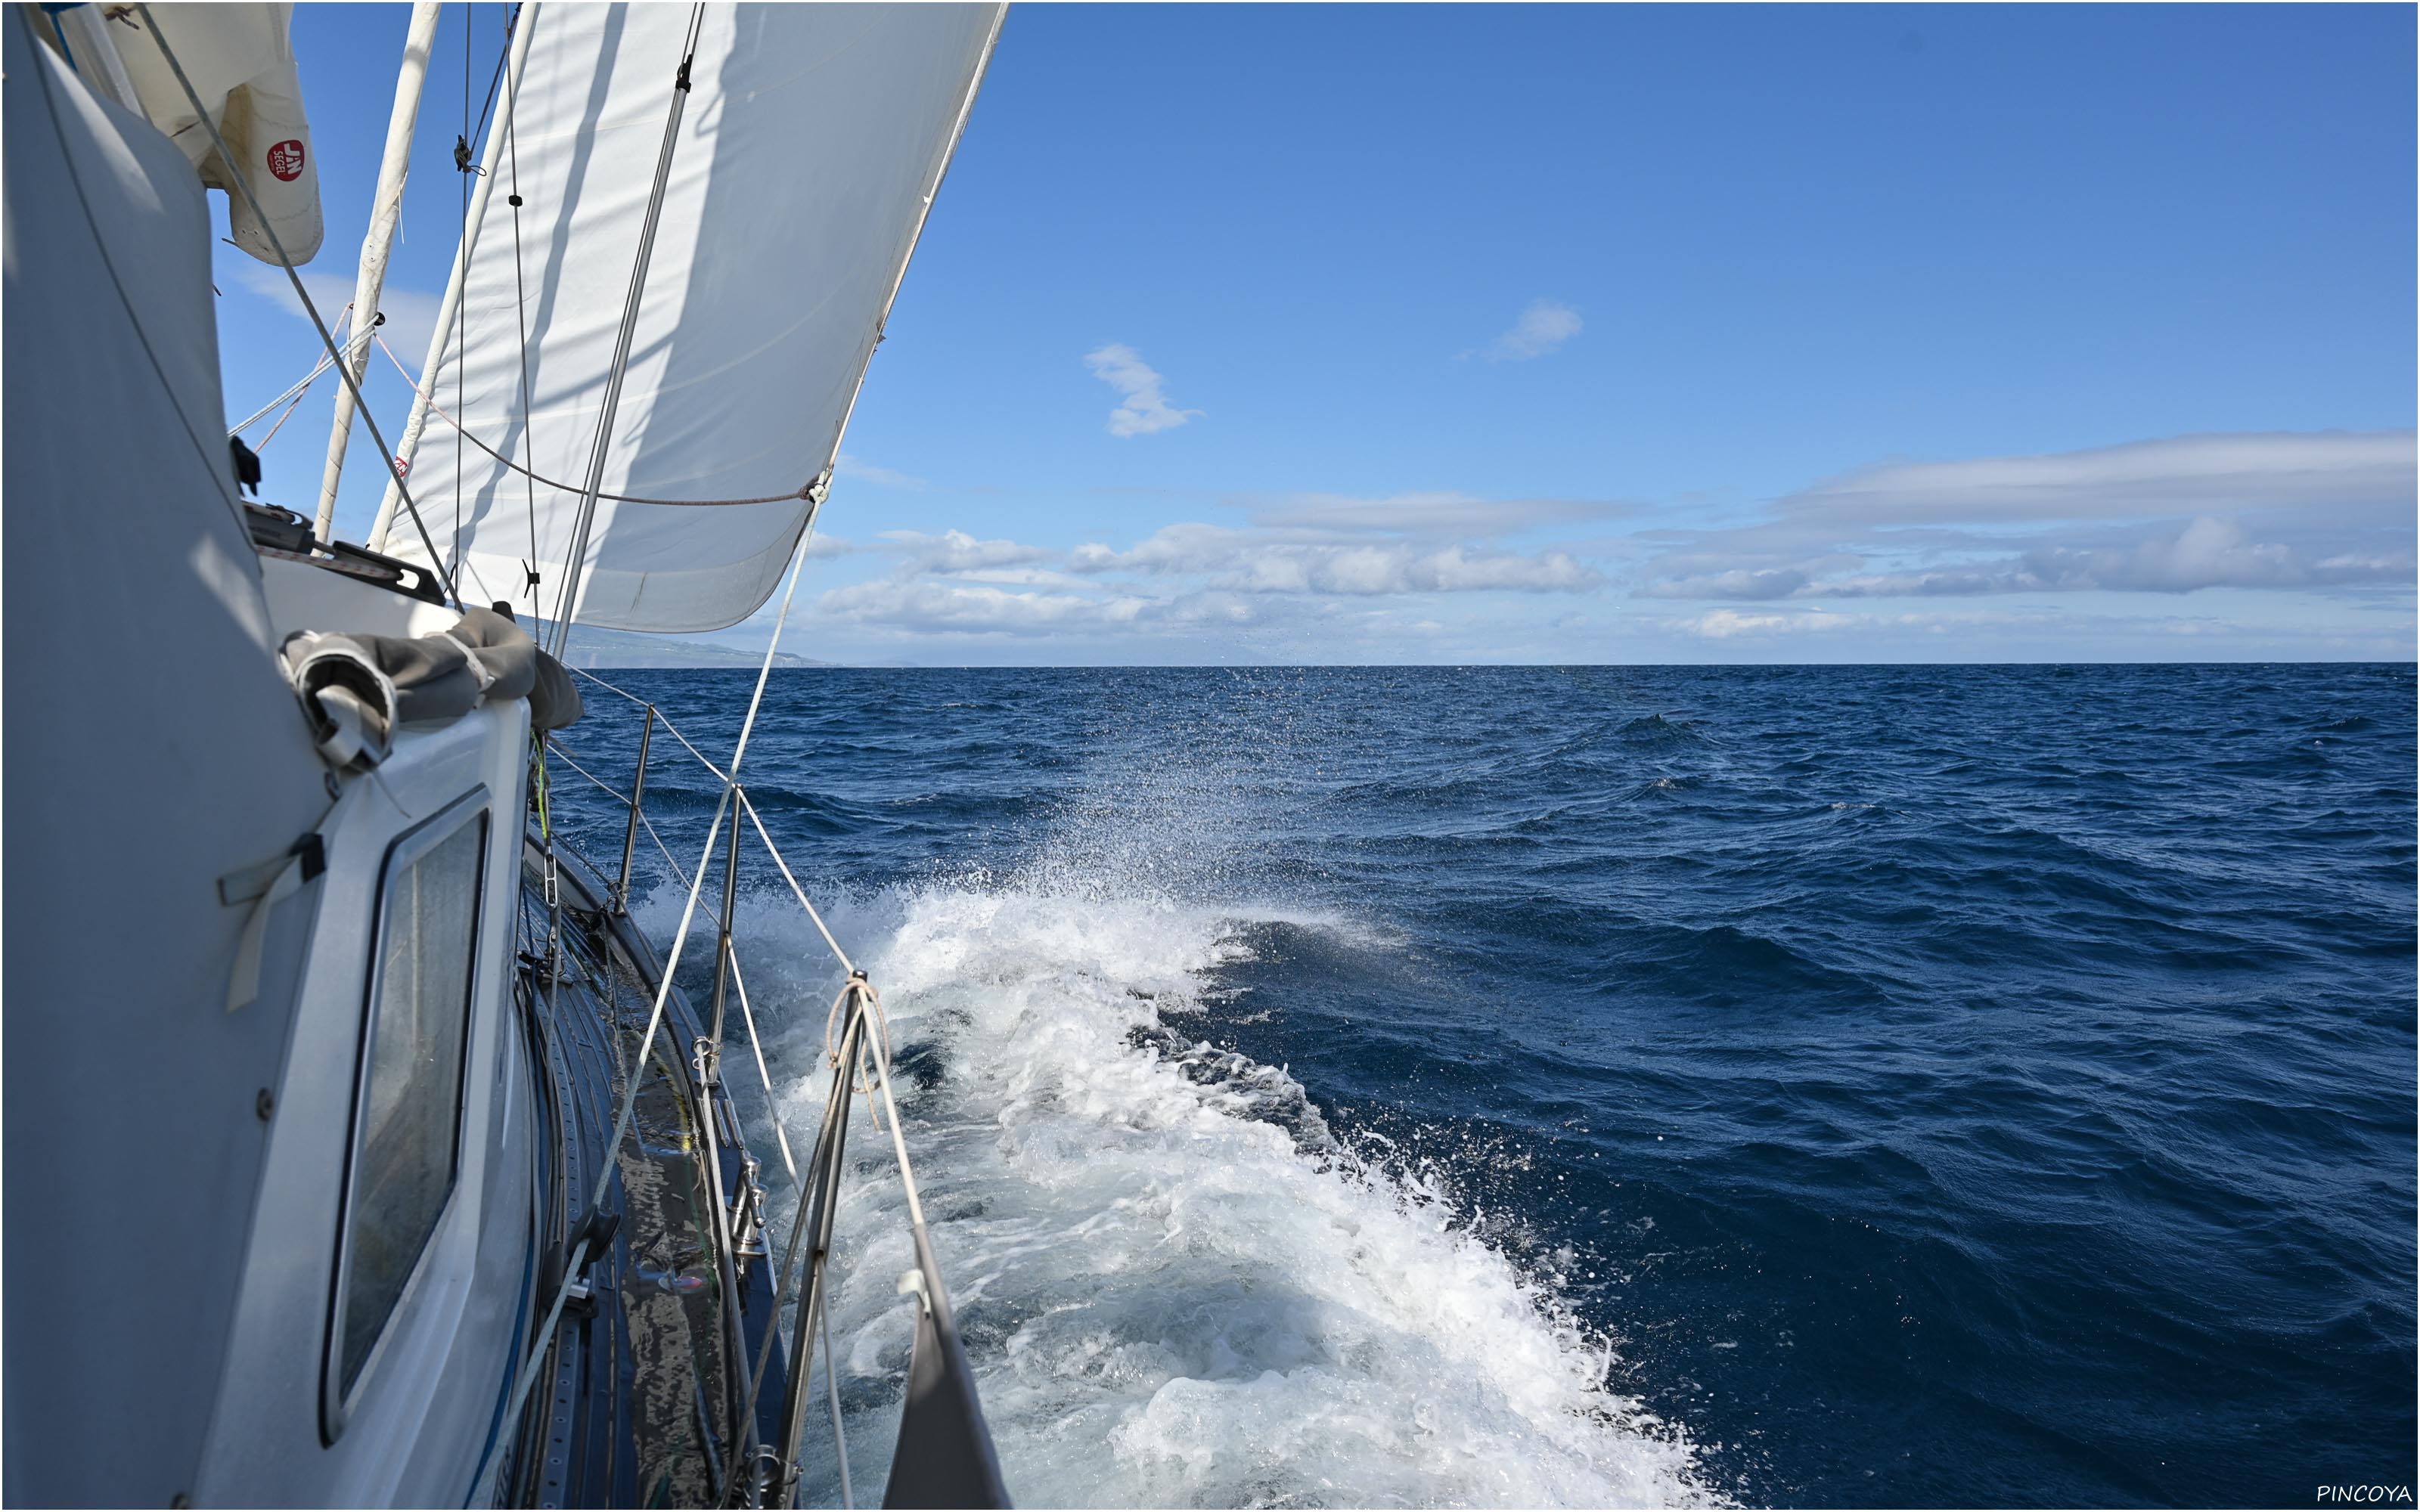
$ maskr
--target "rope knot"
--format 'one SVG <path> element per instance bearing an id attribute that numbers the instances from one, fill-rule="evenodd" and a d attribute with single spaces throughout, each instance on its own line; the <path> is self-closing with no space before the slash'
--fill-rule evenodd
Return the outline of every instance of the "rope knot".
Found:
<path id="1" fill-rule="evenodd" d="M 832 1002 L 825 1026 L 825 1049 L 828 1067 L 837 1070 L 842 1064 L 840 1043 L 847 1038 L 848 1025 L 865 1015 L 871 1008 L 871 1050 L 887 1076 L 891 1057 L 890 1032 L 882 999 L 864 969 L 850 965 L 845 981 Z M 866 1086 L 861 1065 L 853 1073 L 862 1086 Z M 867 1087 L 869 1113 L 873 1112 L 870 1085 Z M 877 1114 L 875 1126 L 881 1127 Z"/>

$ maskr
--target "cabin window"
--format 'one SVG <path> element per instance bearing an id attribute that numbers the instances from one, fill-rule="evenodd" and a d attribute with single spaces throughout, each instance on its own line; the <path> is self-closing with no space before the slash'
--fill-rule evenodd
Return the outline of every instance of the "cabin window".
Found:
<path id="1" fill-rule="evenodd" d="M 381 881 L 372 975 L 361 1055 L 335 1304 L 334 1406 L 346 1402 L 415 1271 L 454 1186 L 458 1158 L 464 1072 L 488 812 L 468 801 L 396 842 Z"/>

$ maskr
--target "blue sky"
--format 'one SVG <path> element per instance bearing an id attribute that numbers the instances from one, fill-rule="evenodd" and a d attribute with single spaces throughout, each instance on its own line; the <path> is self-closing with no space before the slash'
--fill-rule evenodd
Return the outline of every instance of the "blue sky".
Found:
<path id="1" fill-rule="evenodd" d="M 924 663 L 2411 659 L 2414 655 L 2414 12 L 2410 7 L 1026 7 L 1016 9 L 869 377 L 785 648 L 832 660 Z M 300 5 L 294 23 L 330 229 L 311 272 L 325 309 L 349 300 L 408 8 Z M 447 9 L 386 302 L 398 353 L 419 361 L 459 228 L 463 11 Z M 229 418 L 246 415 L 309 367 L 316 343 L 269 270 L 218 248 Z M 270 497 L 308 509 L 333 401 L 324 378 L 267 452 Z M 358 431 L 338 533 L 365 534 L 380 480 Z M 499 55 L 505 8 L 473 7 L 473 113 Z M 371 394 L 392 438 L 409 394 L 382 360 Z M 765 616 L 713 639 L 761 646 Z"/>

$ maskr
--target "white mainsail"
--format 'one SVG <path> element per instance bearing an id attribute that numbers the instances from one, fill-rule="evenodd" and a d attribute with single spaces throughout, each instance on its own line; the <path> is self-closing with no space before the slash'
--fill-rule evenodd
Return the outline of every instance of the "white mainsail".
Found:
<path id="1" fill-rule="evenodd" d="M 766 602 L 805 528 L 924 218 L 963 126 L 1005 8 L 995 5 L 768 5 L 705 6 L 680 124 L 587 543 L 577 622 L 623 629 L 695 632 L 736 624 Z M 557 609 L 692 8 L 689 5 L 529 6 L 513 89 L 486 156 L 487 171 L 404 447 L 408 484 L 435 548 L 451 561 L 464 598 Z M 391 485 L 370 544 L 411 562 L 427 557 Z M 423 413 L 432 402 L 472 440 Z M 546 481 L 531 482 L 478 442 Z M 525 319 L 528 402 L 522 403 Z"/>

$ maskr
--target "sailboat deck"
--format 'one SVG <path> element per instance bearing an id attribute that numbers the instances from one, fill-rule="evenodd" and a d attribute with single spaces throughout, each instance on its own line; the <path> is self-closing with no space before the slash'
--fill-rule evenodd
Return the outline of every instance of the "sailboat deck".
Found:
<path id="1" fill-rule="evenodd" d="M 565 1314 L 554 1356 L 534 1395 L 508 1496 L 520 1505 L 695 1505 L 718 1503 L 732 1461 L 750 1473 L 752 1443 L 775 1441 L 785 1380 L 781 1350 L 770 1350 L 751 1434 L 732 1431 L 746 1382 L 728 1358 L 701 1139 L 714 1136 L 690 1071 L 701 1029 L 689 1003 L 675 988 L 644 1070 L 630 1127 L 615 1150 L 603 1212 L 619 1226 L 586 1271 L 588 1301 Z M 568 1250 L 597 1177 L 660 980 L 654 953 L 627 919 L 599 905 L 602 887 L 559 852 L 563 976 L 550 984 L 541 953 L 548 931 L 544 856 L 534 843 L 525 850 L 522 897 L 524 954 L 519 990 L 543 1075 L 544 1253 L 559 1257 Z M 740 1259 L 741 1331 L 752 1366 L 774 1314 L 770 1267 Z M 729 1202 L 739 1180 L 735 1122 L 726 1103 L 718 1103 Z M 538 1278 L 541 1300 L 551 1292 L 560 1272 Z"/>

